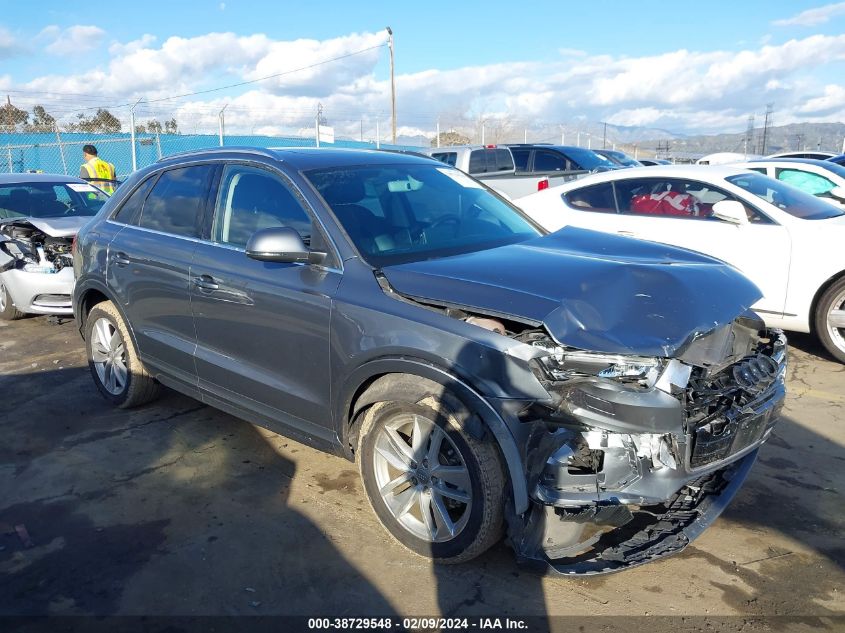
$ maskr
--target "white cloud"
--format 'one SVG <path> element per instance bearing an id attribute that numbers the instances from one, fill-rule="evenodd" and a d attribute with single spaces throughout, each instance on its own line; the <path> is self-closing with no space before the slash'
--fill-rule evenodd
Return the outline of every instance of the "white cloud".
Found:
<path id="1" fill-rule="evenodd" d="M 46 52 L 55 55 L 69 55 L 83 53 L 98 47 L 106 32 L 97 26 L 89 25 L 74 25 L 63 30 L 52 24 L 41 31 L 40 36 L 52 39 L 51 43 L 45 47 Z"/>
<path id="2" fill-rule="evenodd" d="M 845 86 L 832 84 L 826 86 L 822 96 L 809 99 L 805 104 L 797 108 L 796 112 L 803 114 L 818 116 L 822 116 L 835 112 L 845 110 Z"/>
<path id="3" fill-rule="evenodd" d="M 0 26 L 0 59 L 11 57 L 17 53 L 18 45 L 17 39 L 15 37 L 10 31 L 5 28 Z"/>
<path id="4" fill-rule="evenodd" d="M 776 26 L 814 26 L 826 23 L 832 18 L 839 15 L 845 14 L 845 2 L 838 2 L 803 11 L 789 18 L 774 21 L 772 24 Z"/>
<path id="5" fill-rule="evenodd" d="M 575 123 L 580 117 L 622 125 L 650 126 L 689 132 L 743 130 L 749 113 L 762 113 L 766 103 L 775 102 L 779 124 L 802 118 L 830 117 L 837 87 L 822 87 L 812 78 L 817 71 L 845 61 L 845 36 L 813 36 L 741 51 L 676 51 L 639 57 L 593 56 L 563 49 L 555 60 L 541 64 L 531 61 L 470 66 L 446 70 L 431 69 L 396 75 L 399 128 L 432 131 L 439 115 L 444 129 L 454 125 L 471 126 L 483 118 L 517 128 Z M 104 95 L 103 105 L 130 103 L 143 96 L 147 101 L 282 74 L 278 77 L 229 90 L 139 106 L 160 120 L 175 116 L 184 131 L 216 131 L 218 111 L 226 104 L 226 130 L 244 132 L 310 130 L 319 102 L 338 133 L 358 138 L 363 118 L 366 137 L 372 135 L 379 117 L 383 136 L 389 128 L 390 88 L 386 73 L 385 33 L 355 33 L 325 40 L 278 41 L 261 34 L 211 33 L 191 38 L 171 37 L 160 43 L 150 34 L 128 43 L 112 42 L 109 62 L 76 75 L 39 77 L 20 87 L 30 90 Z M 49 26 L 43 37 L 57 37 Z M 125 117 L 129 108 L 115 112 Z"/>

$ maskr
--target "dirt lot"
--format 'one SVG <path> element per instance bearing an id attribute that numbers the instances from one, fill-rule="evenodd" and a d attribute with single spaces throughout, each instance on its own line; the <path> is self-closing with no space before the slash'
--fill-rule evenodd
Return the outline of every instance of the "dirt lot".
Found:
<path id="1" fill-rule="evenodd" d="M 747 484 L 720 520 L 680 556 L 618 574 L 590 579 L 543 577 L 517 567 L 504 544 L 474 562 L 456 567 L 436 567 L 398 547 L 383 531 L 365 500 L 354 464 L 313 450 L 171 392 L 151 406 L 127 412 L 114 410 L 96 393 L 73 322 L 50 326 L 43 317 L 0 324 L 0 431 L 0 615 L 26 614 L 233 615 L 243 614 L 420 615 L 766 615 L 819 616 L 832 629 L 845 622 L 828 616 L 845 615 L 845 501 L 845 368 L 824 358 L 812 338 L 795 335 L 792 341 L 788 405 L 773 438 L 764 448 Z M 27 549 L 13 528 L 24 524 L 33 544 Z"/>

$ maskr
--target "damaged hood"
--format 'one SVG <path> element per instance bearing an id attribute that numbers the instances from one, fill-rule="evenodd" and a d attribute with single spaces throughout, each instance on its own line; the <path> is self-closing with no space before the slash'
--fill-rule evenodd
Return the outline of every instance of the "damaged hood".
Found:
<path id="1" fill-rule="evenodd" d="M 762 296 L 755 285 L 732 267 L 716 259 L 684 249 L 567 226 L 555 233 L 517 244 L 456 256 L 384 267 L 382 272 L 396 291 L 415 298 L 517 320 L 542 323 L 558 343 L 585 350 L 660 356 L 672 356 L 694 337 L 735 320 Z"/>
<path id="2" fill-rule="evenodd" d="M 83 226 L 93 218 L 93 216 L 70 216 L 68 217 L 58 217 L 42 218 L 26 217 L 16 218 L 0 223 L 0 230 L 8 226 L 33 227 L 51 237 L 59 238 L 75 236 Z"/>

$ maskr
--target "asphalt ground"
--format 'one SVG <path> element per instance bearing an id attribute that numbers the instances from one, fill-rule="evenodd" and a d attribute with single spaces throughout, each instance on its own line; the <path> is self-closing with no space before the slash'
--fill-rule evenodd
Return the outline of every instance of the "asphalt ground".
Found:
<path id="1" fill-rule="evenodd" d="M 531 626 L 569 631 L 575 622 L 602 622 L 602 630 L 679 630 L 684 623 L 698 630 L 843 630 L 845 612 L 845 367 L 830 360 L 811 336 L 791 335 L 788 396 L 784 414 L 737 498 L 705 534 L 679 555 L 621 573 L 589 578 L 546 577 L 517 566 L 510 549 L 503 543 L 473 562 L 457 566 L 435 566 L 403 549 L 384 532 L 365 499 L 355 465 L 270 432 L 169 391 L 155 403 L 130 411 L 113 410 L 97 393 L 85 362 L 83 344 L 72 321 L 57 326 L 38 316 L 0 326 L 0 616 L 76 615 L 119 616 L 365 616 L 531 617 Z M 239 623 L 263 620 L 222 619 Z"/>

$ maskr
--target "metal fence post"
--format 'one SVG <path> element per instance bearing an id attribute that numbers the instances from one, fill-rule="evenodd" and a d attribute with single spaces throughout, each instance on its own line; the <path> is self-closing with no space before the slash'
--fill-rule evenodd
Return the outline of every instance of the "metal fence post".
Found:
<path id="1" fill-rule="evenodd" d="M 60 134 L 59 128 L 57 122 L 54 126 L 56 136 L 63 168 L 63 173 L 68 176 L 68 170 L 64 150 L 63 145 Z"/>
<path id="2" fill-rule="evenodd" d="M 160 134 L 157 130 L 156 134 L 156 138 L 157 152 L 158 159 L 162 159 L 162 154 L 160 136 Z"/>

